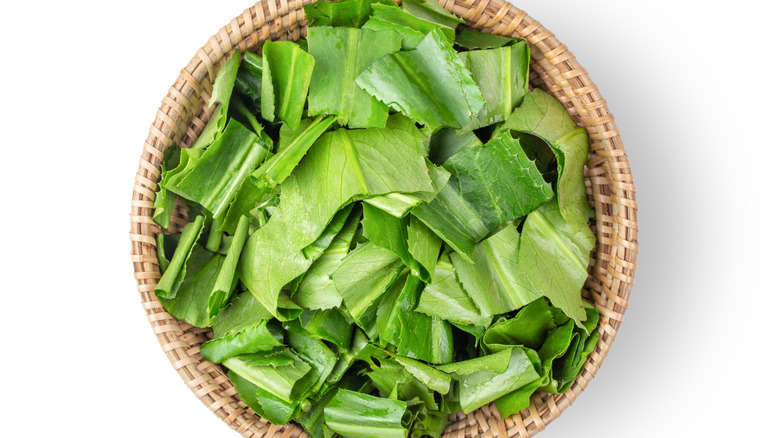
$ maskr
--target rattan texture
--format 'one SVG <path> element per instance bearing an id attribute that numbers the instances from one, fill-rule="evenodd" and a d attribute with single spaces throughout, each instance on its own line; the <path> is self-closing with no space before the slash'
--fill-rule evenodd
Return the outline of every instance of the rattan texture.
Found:
<path id="1" fill-rule="evenodd" d="M 509 438 L 531 437 L 541 431 L 573 402 L 595 376 L 616 336 L 626 310 L 636 268 L 637 246 L 637 208 L 632 173 L 614 118 L 596 86 L 568 48 L 538 22 L 511 4 L 500 0 L 438 0 L 444 7 L 465 19 L 472 29 L 525 39 L 532 49 L 531 83 L 553 94 L 590 136 L 590 153 L 585 174 L 589 200 L 596 211 L 595 226 L 597 245 L 591 256 L 588 278 L 582 293 L 600 312 L 600 341 L 588 360 L 583 373 L 568 392 L 558 395 L 535 395 L 529 408 L 507 419 L 501 417 L 494 405 L 485 406 L 469 414 L 453 414 L 444 438 L 494 437 Z M 264 40 L 295 40 L 305 36 L 306 22 L 302 7 L 311 0 L 263 0 L 250 7 L 211 37 L 186 66 L 162 101 L 144 145 L 135 179 L 131 204 L 131 257 L 143 308 L 162 349 L 187 386 L 216 416 L 245 437 L 281 438 L 308 436 L 295 424 L 276 426 L 256 415 L 242 403 L 221 367 L 204 360 L 200 354 L 200 345 L 209 338 L 211 330 L 195 328 L 166 314 L 153 293 L 161 274 L 157 263 L 155 234 L 160 231 L 151 218 L 162 158 L 166 149 L 175 143 L 187 148 L 197 138 L 211 114 L 208 103 L 216 71 L 234 50 L 258 50 Z M 181 228 L 186 222 L 186 208 L 182 202 L 174 215 L 173 228 Z"/>

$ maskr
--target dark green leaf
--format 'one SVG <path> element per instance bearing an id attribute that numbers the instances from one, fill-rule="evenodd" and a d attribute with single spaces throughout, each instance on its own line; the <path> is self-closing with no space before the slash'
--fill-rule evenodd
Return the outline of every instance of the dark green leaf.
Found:
<path id="1" fill-rule="evenodd" d="M 461 150 L 466 148 L 482 146 L 483 144 L 475 134 L 470 131 L 459 135 L 455 129 L 449 128 L 443 128 L 438 131 L 431 137 L 429 159 L 437 165 L 441 165 L 452 156 Z"/>
<path id="2" fill-rule="evenodd" d="M 304 310 L 300 318 L 302 328 L 309 332 L 312 336 L 329 341 L 340 347 L 347 349 L 350 347 L 353 335 L 353 326 L 347 322 L 341 313 L 336 309 L 329 309 L 322 311 L 314 311 Z"/>
<path id="3" fill-rule="evenodd" d="M 239 93 L 246 97 L 254 113 L 259 113 L 261 108 L 262 86 L 262 58 L 260 55 L 247 51 L 244 56 L 239 68 L 235 81 L 235 90 Z"/>
<path id="4" fill-rule="evenodd" d="M 213 317 L 216 316 L 227 303 L 231 293 L 235 287 L 237 279 L 235 273 L 239 258 L 247 238 L 248 234 L 249 218 L 243 215 L 240 221 L 235 234 L 232 238 L 226 257 L 225 261 L 222 266 L 216 282 L 211 292 L 208 302 L 208 314 Z"/>
<path id="5" fill-rule="evenodd" d="M 495 352 L 510 348 L 518 345 L 537 350 L 541 347 L 549 331 L 553 329 L 555 325 L 549 304 L 544 298 L 540 298 L 523 307 L 513 318 L 497 322 L 486 331 L 483 340 L 488 351 Z"/>
<path id="6" fill-rule="evenodd" d="M 455 44 L 466 49 L 492 49 L 506 46 L 517 41 L 516 39 L 492 34 L 475 31 L 468 29 L 463 29 L 458 31 L 455 38 Z"/>
<path id="7" fill-rule="evenodd" d="M 435 23 L 412 15 L 395 6 L 376 4 L 373 7 L 373 14 L 363 27 L 364 29 L 379 30 L 391 30 L 400 34 L 403 38 L 403 50 L 415 49 L 427 34 L 437 29 L 440 31 L 450 47 L 455 37 L 454 29 L 447 27 L 442 27 Z"/>
<path id="8" fill-rule="evenodd" d="M 445 28 L 450 28 L 454 30 L 459 24 L 465 24 L 464 20 L 454 15 L 440 5 L 434 0 L 406 0 L 402 2 L 403 10 L 415 16 L 437 24 Z"/>
<path id="9" fill-rule="evenodd" d="M 264 308 L 260 302 L 255 299 L 251 293 L 245 292 L 240 294 L 225 308 L 220 312 L 215 321 L 213 326 L 214 338 L 220 338 L 230 335 L 235 335 L 241 332 L 261 324 L 272 318 L 272 315 Z"/>

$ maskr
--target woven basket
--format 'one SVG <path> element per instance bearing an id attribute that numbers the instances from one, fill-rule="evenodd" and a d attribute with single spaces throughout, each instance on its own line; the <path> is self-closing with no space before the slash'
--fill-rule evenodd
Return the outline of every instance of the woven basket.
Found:
<path id="1" fill-rule="evenodd" d="M 596 86 L 568 49 L 549 31 L 522 11 L 503 0 L 439 0 L 445 8 L 466 20 L 472 29 L 525 39 L 531 48 L 532 62 L 531 83 L 551 93 L 564 105 L 577 122 L 588 130 L 591 150 L 585 175 L 589 199 L 595 209 L 597 246 L 592 255 L 583 296 L 595 305 L 601 316 L 599 327 L 600 341 L 587 362 L 583 373 L 567 393 L 559 395 L 535 395 L 529 408 L 504 420 L 492 404 L 468 414 L 454 414 L 443 437 L 529 437 L 541 431 L 575 400 L 597 373 L 614 340 L 626 309 L 636 266 L 637 248 L 637 228 L 635 190 L 628 160 L 613 118 Z M 216 72 L 233 51 L 257 49 L 264 40 L 295 40 L 306 35 L 306 23 L 302 7 L 312 0 L 264 0 L 257 3 L 218 31 L 193 57 L 164 98 L 145 142 L 136 176 L 131 205 L 131 246 L 135 277 L 146 315 L 165 353 L 185 383 L 212 412 L 243 436 L 271 438 L 308 436 L 295 424 L 275 426 L 255 414 L 240 401 L 232 385 L 220 367 L 202 359 L 199 346 L 208 339 L 210 329 L 195 328 L 168 315 L 156 299 L 154 290 L 160 275 L 156 254 L 155 234 L 160 231 L 151 218 L 163 152 L 174 143 L 187 147 L 192 144 L 204 127 L 212 112 L 207 106 Z M 172 226 L 181 228 L 187 221 L 184 209 L 180 208 Z"/>

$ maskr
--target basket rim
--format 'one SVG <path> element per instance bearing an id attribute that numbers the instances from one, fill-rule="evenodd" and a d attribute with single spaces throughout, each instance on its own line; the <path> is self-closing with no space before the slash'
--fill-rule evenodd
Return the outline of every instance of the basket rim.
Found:
<path id="1" fill-rule="evenodd" d="M 580 125 L 588 130 L 591 149 L 585 175 L 591 203 L 595 207 L 597 248 L 592 255 L 583 295 L 594 304 L 601 316 L 598 330 L 601 336 L 582 373 L 568 392 L 557 395 L 535 395 L 529 408 L 506 419 L 502 418 L 492 403 L 469 414 L 453 414 L 443 437 L 473 437 L 478 436 L 529 437 L 541 431 L 570 405 L 596 375 L 616 336 L 626 310 L 637 265 L 637 213 L 636 192 L 627 155 L 613 117 L 597 87 L 570 51 L 552 33 L 515 6 L 502 0 L 438 0 L 443 7 L 464 19 L 471 29 L 525 39 L 531 49 L 532 82 L 557 98 Z M 130 217 L 131 257 L 138 289 L 146 315 L 163 350 L 185 383 L 206 406 L 233 429 L 245 436 L 262 437 L 287 437 L 308 436 L 297 424 L 275 426 L 255 414 L 239 400 L 234 388 L 220 367 L 202 359 L 199 348 L 211 330 L 195 328 L 168 315 L 157 301 L 154 290 L 160 275 L 156 254 L 156 235 L 160 230 L 151 219 L 164 151 L 173 144 L 192 145 L 214 109 L 207 106 L 217 69 L 233 51 L 256 48 L 267 39 L 297 39 L 305 35 L 306 23 L 302 8 L 312 0 L 261 0 L 222 27 L 192 58 L 163 99 L 144 145 L 134 183 Z"/>

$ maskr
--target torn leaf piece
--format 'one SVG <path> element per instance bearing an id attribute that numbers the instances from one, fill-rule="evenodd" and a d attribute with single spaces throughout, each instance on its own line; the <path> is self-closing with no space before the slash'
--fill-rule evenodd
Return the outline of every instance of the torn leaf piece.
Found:
<path id="1" fill-rule="evenodd" d="M 314 27 L 323 26 L 358 28 L 362 27 L 369 18 L 372 13 L 372 3 L 380 3 L 386 5 L 394 6 L 393 0 L 340 0 L 338 1 L 328 1 L 316 2 L 304 5 L 304 10 L 310 29 Z"/>
<path id="2" fill-rule="evenodd" d="M 465 49 L 492 49 L 509 45 L 518 41 L 517 39 L 486 33 L 475 31 L 468 29 L 463 29 L 457 32 L 455 40 L 455 44 Z"/>
<path id="3" fill-rule="evenodd" d="M 289 126 L 293 132 L 297 131 L 301 119 L 314 65 L 314 58 L 295 43 L 288 41 L 266 41 L 263 45 L 263 66 L 261 112 L 263 118 L 270 122 L 281 120 Z"/>
<path id="4" fill-rule="evenodd" d="M 432 316 L 438 317 L 454 323 L 485 327 L 491 323 L 491 315 L 483 315 L 463 288 L 458 280 L 455 270 L 450 261 L 450 256 L 446 254 L 439 259 L 434 275 L 433 282 L 424 288 L 416 311 Z"/>
<path id="5" fill-rule="evenodd" d="M 269 325 L 268 321 L 264 321 L 257 325 L 235 334 L 228 334 L 221 338 L 214 338 L 204 343 L 201 348 L 201 354 L 205 359 L 215 363 L 221 363 L 228 358 L 239 355 L 255 353 L 259 351 L 269 351 L 277 347 L 283 346 L 283 337 L 281 329 L 278 325 Z"/>
<path id="6" fill-rule="evenodd" d="M 527 44 L 522 40 L 511 46 L 484 50 L 474 50 L 458 54 L 470 72 L 479 88 L 486 103 L 476 115 L 462 130 L 469 131 L 501 122 L 509 118 L 515 108 L 519 105 L 528 91 L 530 56 L 530 51 Z"/>
<path id="7" fill-rule="evenodd" d="M 534 381 L 540 377 L 537 371 L 537 366 L 541 367 L 538 355 L 534 350 L 518 347 L 512 350 L 507 370 L 501 373 L 494 373 L 490 371 L 479 371 L 468 375 L 458 382 L 461 407 L 464 413 L 468 413 L 520 388 L 525 385 Z"/>
<path id="8" fill-rule="evenodd" d="M 448 159 L 443 165 L 451 174 L 447 185 L 432 202 L 415 207 L 412 212 L 456 251 L 468 258 L 473 250 L 474 246 L 500 224 L 524 216 L 553 196 L 552 186 L 545 181 L 534 164 L 527 158 L 520 145 L 507 132 L 481 147 L 464 148 Z"/>
<path id="9" fill-rule="evenodd" d="M 347 438 L 406 438 L 408 434 L 409 420 L 405 402 L 397 400 L 382 398 L 343 389 L 339 389 L 337 393 L 326 406 L 324 412 L 326 428 L 331 431 Z"/>
<path id="10" fill-rule="evenodd" d="M 257 135 L 235 120 L 230 120 L 223 134 L 219 136 L 200 158 L 191 170 L 177 185 L 185 197 L 199 203 L 216 217 L 221 217 L 227 210 L 243 180 L 265 159 L 268 148 Z"/>
<path id="11" fill-rule="evenodd" d="M 184 227 L 178 242 L 176 249 L 164 274 L 155 288 L 155 294 L 160 298 L 164 298 L 171 299 L 176 297 L 177 292 L 186 276 L 187 263 L 199 237 L 203 230 L 204 226 L 205 217 L 199 215 L 191 222 Z"/>
<path id="12" fill-rule="evenodd" d="M 584 181 L 584 169 L 589 150 L 587 131 L 577 125 L 563 106 L 552 96 L 539 89 L 536 89 L 525 97 L 522 103 L 513 113 L 501 129 L 531 133 L 545 139 L 552 149 L 556 157 L 558 165 L 558 175 L 557 192 L 559 208 L 562 216 L 575 232 L 591 242 L 591 246 L 595 245 L 595 238 L 589 228 L 589 220 L 593 215 L 593 211 L 588 203 Z"/>
<path id="13" fill-rule="evenodd" d="M 351 128 L 384 127 L 388 116 L 388 107 L 359 87 L 355 82 L 356 76 L 372 63 L 382 57 L 401 50 L 401 35 L 393 31 L 378 31 L 340 27 L 330 27 L 320 26 L 310 28 L 308 34 L 309 52 L 315 59 L 311 88 L 308 98 L 308 110 L 310 114 L 332 114 L 338 116 L 338 120 L 341 125 L 347 125 Z"/>
<path id="14" fill-rule="evenodd" d="M 412 15 L 394 5 L 376 4 L 372 6 L 373 10 L 373 14 L 365 24 L 363 28 L 377 31 L 382 30 L 389 30 L 394 31 L 401 35 L 403 39 L 402 46 L 404 50 L 411 50 L 418 46 L 425 36 L 435 29 L 439 29 L 450 46 L 455 36 L 454 29 L 440 26 L 436 23 Z"/>
<path id="15" fill-rule="evenodd" d="M 485 103 L 477 86 L 455 51 L 447 41 L 440 29 L 436 28 L 425 36 L 415 49 L 391 54 L 381 58 L 372 64 L 357 77 L 356 81 L 359 86 L 378 99 L 396 110 L 402 112 L 418 122 L 433 128 L 444 126 L 461 128 L 480 110 Z"/>
<path id="16" fill-rule="evenodd" d="M 201 149 L 211 144 L 224 129 L 228 121 L 228 114 L 229 104 L 236 78 L 242 58 L 240 50 L 235 50 L 232 54 L 222 66 L 217 74 L 209 103 L 209 106 L 218 105 L 201 133 L 192 146 L 193 149 Z"/>

